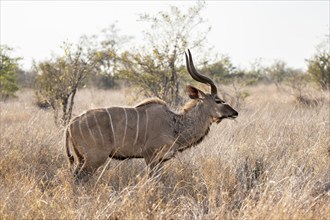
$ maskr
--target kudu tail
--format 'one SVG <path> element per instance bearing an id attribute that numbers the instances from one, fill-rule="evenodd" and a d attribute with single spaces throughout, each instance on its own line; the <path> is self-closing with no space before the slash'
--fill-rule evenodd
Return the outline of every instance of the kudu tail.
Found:
<path id="1" fill-rule="evenodd" d="M 70 139 L 69 128 L 66 129 L 65 140 L 65 146 L 66 154 L 68 158 L 70 170 L 73 166 L 74 162 L 74 157 L 72 153 L 72 149 L 70 149 L 70 141 L 72 145 L 72 143 Z"/>

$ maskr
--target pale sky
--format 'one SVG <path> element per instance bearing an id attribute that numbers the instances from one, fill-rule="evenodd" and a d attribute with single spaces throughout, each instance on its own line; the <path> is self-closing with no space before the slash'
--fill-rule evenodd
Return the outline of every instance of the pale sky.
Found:
<path id="1" fill-rule="evenodd" d="M 203 16 L 208 22 L 212 29 L 208 36 L 208 43 L 213 46 L 216 53 L 228 55 L 236 66 L 247 68 L 257 59 L 261 58 L 266 63 L 277 59 L 285 61 L 290 67 L 303 69 L 307 68 L 305 59 L 309 58 L 316 52 L 316 46 L 329 36 L 329 21 L 330 1 L 317 1 L 206 1 L 206 7 L 203 12 Z M 184 9 L 194 4 L 194 1 L 7 1 L 1 0 L 1 44 L 5 44 L 15 49 L 14 55 L 23 57 L 21 67 L 28 70 L 31 66 L 34 58 L 37 62 L 51 57 L 51 53 L 60 54 L 59 47 L 63 41 L 77 42 L 80 36 L 96 34 L 116 21 L 121 34 L 135 36 L 134 44 L 137 48 L 142 38 L 142 23 L 137 21 L 138 15 L 145 12 L 153 14 L 159 11 L 167 10 L 169 5 L 176 5 Z"/>

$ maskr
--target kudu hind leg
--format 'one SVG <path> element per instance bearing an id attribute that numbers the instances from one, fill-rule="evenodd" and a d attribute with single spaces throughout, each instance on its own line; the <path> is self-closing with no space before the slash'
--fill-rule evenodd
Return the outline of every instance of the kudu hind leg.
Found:
<path id="1" fill-rule="evenodd" d="M 73 145 L 72 151 L 73 149 L 73 155 L 75 159 L 74 158 L 73 162 L 76 161 L 76 165 L 74 167 L 74 164 L 71 164 L 71 169 L 73 169 L 73 174 L 75 178 L 76 178 L 85 161 L 84 157 L 83 157 L 73 143 L 72 147 Z"/>
<path id="2" fill-rule="evenodd" d="M 84 159 L 83 159 L 79 161 L 78 162 L 73 172 L 74 177 L 76 180 L 79 179 L 79 174 L 82 167 L 84 163 Z"/>
<path id="3" fill-rule="evenodd" d="M 103 164 L 104 164 L 108 157 L 107 154 L 104 154 L 104 155 L 97 157 L 88 157 L 84 158 L 84 162 L 79 170 L 80 171 L 76 170 L 77 172 L 75 176 L 77 181 L 78 180 L 81 181 L 81 180 L 86 181 L 90 178 L 97 169 Z"/>

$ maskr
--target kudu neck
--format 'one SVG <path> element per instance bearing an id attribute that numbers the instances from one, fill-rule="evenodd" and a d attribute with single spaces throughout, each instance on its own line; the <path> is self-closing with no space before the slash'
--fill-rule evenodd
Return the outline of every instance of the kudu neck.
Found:
<path id="1" fill-rule="evenodd" d="M 211 119 L 208 112 L 209 111 L 202 101 L 195 104 L 196 105 L 187 112 L 186 113 L 184 117 L 186 121 L 188 121 L 192 123 L 197 123 L 202 127 L 207 126 L 208 128 L 211 122 Z"/>
<path id="2" fill-rule="evenodd" d="M 183 145 L 185 146 L 182 150 L 188 147 L 198 144 L 207 134 L 212 121 L 210 117 L 209 116 L 207 107 L 202 103 L 198 102 L 195 106 L 191 108 L 186 112 L 177 116 L 181 119 L 179 121 L 178 119 L 177 130 L 178 128 L 179 137 L 178 142 Z"/>

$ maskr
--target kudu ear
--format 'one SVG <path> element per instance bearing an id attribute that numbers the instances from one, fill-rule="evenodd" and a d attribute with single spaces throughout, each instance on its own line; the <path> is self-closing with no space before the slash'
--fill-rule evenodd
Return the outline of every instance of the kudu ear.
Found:
<path id="1" fill-rule="evenodd" d="M 190 98 L 193 99 L 200 99 L 205 97 L 205 93 L 198 89 L 192 86 L 188 85 L 187 88 L 187 92 Z"/>

